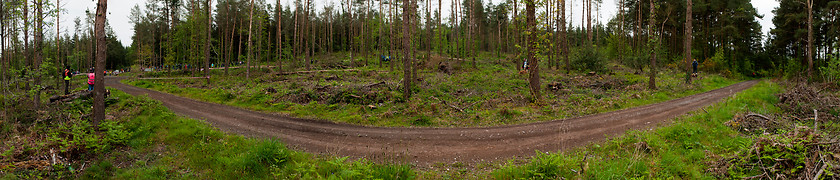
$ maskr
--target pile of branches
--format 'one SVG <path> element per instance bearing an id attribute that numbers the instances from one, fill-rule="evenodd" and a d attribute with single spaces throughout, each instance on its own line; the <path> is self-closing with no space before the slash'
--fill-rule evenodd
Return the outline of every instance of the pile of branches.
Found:
<path id="1" fill-rule="evenodd" d="M 837 115 L 840 111 L 840 98 L 824 92 L 826 87 L 812 84 L 799 83 L 794 86 L 783 93 L 777 95 L 779 99 L 779 103 L 777 106 L 783 110 L 801 118 L 808 117 L 814 117 L 814 110 L 817 111 L 818 120 L 833 121 L 840 119 Z"/>
<path id="2" fill-rule="evenodd" d="M 790 129 L 790 125 L 792 121 L 788 118 L 783 116 L 777 117 L 779 115 L 765 115 L 749 112 L 751 113 L 746 113 L 736 114 L 731 120 L 724 123 L 726 125 L 742 133 L 747 134 L 755 134 L 772 133 L 776 133 L 784 129 Z"/>
<path id="3" fill-rule="evenodd" d="M 836 172 L 840 172 L 840 137 L 826 137 L 807 127 L 798 127 L 791 131 L 786 133 L 758 137 L 750 147 L 740 151 L 728 158 L 723 158 L 711 164 L 709 171 L 719 177 L 727 179 L 735 178 L 746 179 L 835 179 L 840 177 Z"/>

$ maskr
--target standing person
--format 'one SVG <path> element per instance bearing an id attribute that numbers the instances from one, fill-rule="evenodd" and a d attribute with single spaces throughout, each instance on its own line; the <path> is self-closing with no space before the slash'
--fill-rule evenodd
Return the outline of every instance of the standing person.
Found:
<path id="1" fill-rule="evenodd" d="M 695 58 L 692 63 L 693 70 L 692 75 L 696 76 L 697 74 L 697 69 L 699 64 L 697 60 Z"/>
<path id="2" fill-rule="evenodd" d="M 65 77 L 63 78 L 65 83 L 64 91 L 65 89 L 65 95 L 69 94 L 69 83 L 71 79 L 71 76 L 73 76 L 70 70 L 69 71 L 69 67 L 65 67 L 63 75 Z"/>
<path id="3" fill-rule="evenodd" d="M 95 74 L 93 70 L 92 70 L 88 72 L 91 72 L 89 73 L 88 74 L 88 89 L 89 91 L 93 91 L 94 89 L 94 82 Z"/>

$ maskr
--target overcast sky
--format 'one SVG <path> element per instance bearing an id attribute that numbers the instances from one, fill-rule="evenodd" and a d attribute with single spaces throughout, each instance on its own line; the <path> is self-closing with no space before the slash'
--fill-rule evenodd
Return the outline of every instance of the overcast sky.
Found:
<path id="1" fill-rule="evenodd" d="M 124 46 L 129 46 L 131 42 L 131 37 L 133 34 L 133 25 L 129 23 L 128 16 L 132 7 L 138 5 L 144 9 L 146 0 L 112 0 L 108 2 L 108 11 L 107 18 L 109 23 Z M 77 16 L 84 22 L 85 11 L 89 9 L 91 12 L 95 12 L 96 4 L 95 0 L 61 0 L 61 4 L 63 11 L 61 15 L 61 22 L 62 33 L 73 33 L 73 21 Z M 757 9 L 759 14 L 765 17 L 758 20 L 762 26 L 762 31 L 765 36 L 773 26 L 772 21 L 773 16 L 772 10 L 780 4 L 775 0 L 751 0 L 752 5 Z M 581 17 L 580 6 L 582 1 L 572 0 L 567 3 L 567 15 L 575 26 L 579 26 Z M 601 12 L 600 18 L 600 22 L 605 22 L 610 17 L 615 16 L 617 9 L 617 0 L 605 0 L 600 8 Z M 316 7 L 321 8 L 326 4 L 333 3 L 337 6 L 341 6 L 338 0 L 314 0 Z M 444 17 L 448 17 L 450 4 L 451 0 L 443 0 L 443 10 Z M 279 0 L 285 6 L 294 1 L 288 0 Z M 493 4 L 497 4 L 504 0 L 489 0 Z M 54 34 L 55 31 L 54 27 L 46 33 Z M 432 1 L 432 6 L 437 7 L 437 1 Z M 271 5 L 275 4 L 275 0 L 268 0 Z M 49 21 L 54 21 L 54 16 L 46 20 Z M 218 3 L 214 0 L 213 3 Z"/>

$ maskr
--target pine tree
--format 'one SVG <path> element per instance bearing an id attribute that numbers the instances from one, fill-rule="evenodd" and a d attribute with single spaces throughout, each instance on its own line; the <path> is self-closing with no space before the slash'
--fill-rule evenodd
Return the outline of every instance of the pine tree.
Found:
<path id="1" fill-rule="evenodd" d="M 105 95 L 104 72 L 105 70 L 107 50 L 105 34 L 105 27 L 107 7 L 107 0 L 99 0 L 96 11 L 95 28 L 96 39 L 99 45 L 96 48 L 96 59 L 94 87 L 94 102 L 93 125 L 96 126 L 105 119 Z"/>

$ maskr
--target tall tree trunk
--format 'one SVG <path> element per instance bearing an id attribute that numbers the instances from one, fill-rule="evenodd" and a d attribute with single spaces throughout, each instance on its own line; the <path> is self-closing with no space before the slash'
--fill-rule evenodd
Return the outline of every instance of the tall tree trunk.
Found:
<path id="1" fill-rule="evenodd" d="M 278 74 L 282 74 L 283 73 L 282 68 L 282 54 L 283 56 L 282 47 L 282 10 L 280 4 L 280 0 L 277 0 L 277 26 L 278 24 L 277 31 L 277 38 L 276 36 L 277 42 L 277 50 L 276 54 L 277 58 L 277 68 Z"/>
<path id="2" fill-rule="evenodd" d="M 411 68 L 410 63 L 411 65 L 411 59 L 408 55 L 410 52 L 410 47 L 411 47 L 410 43 L 411 37 L 409 33 L 410 24 L 409 24 L 411 16 L 409 14 L 411 13 L 410 8 L 411 0 L 407 0 L 403 5 L 403 28 L 402 26 L 403 33 L 403 37 L 402 39 L 404 55 L 403 57 L 404 75 L 403 83 L 404 91 L 403 95 L 406 102 L 408 102 L 411 95 Z"/>
<path id="3" fill-rule="evenodd" d="M 253 14 L 254 0 L 251 0 L 250 6 L 249 21 L 248 42 L 248 57 L 246 65 L 246 80 L 250 80 L 250 76 L 251 60 L 253 55 L 252 48 L 252 38 Z"/>
<path id="4" fill-rule="evenodd" d="M 205 60 L 204 73 L 206 80 L 207 85 L 209 86 L 210 84 L 210 78 L 209 74 L 210 70 L 210 48 L 211 38 L 212 12 L 212 8 L 210 7 L 211 3 L 212 0 L 207 0 L 206 3 L 207 21 L 206 28 L 207 26 L 206 39 L 204 49 Z"/>
<path id="5" fill-rule="evenodd" d="M 527 31 L 528 32 L 527 41 L 529 64 L 530 68 L 529 73 L 529 80 L 531 93 L 533 96 L 535 102 L 541 102 L 540 88 L 539 67 L 539 63 L 535 53 L 537 41 L 536 36 L 535 4 L 534 0 L 525 0 L 526 7 L 526 11 Z"/>
<path id="6" fill-rule="evenodd" d="M 518 28 L 519 28 L 518 19 L 518 0 L 513 0 L 514 9 L 513 7 L 514 12 L 512 20 L 513 20 L 514 31 L 513 36 L 513 40 L 515 45 L 518 46 L 520 45 L 519 37 L 521 33 Z M 514 48 L 515 52 L 515 60 L 517 71 L 521 70 L 523 66 L 522 67 L 522 62 L 520 57 L 519 54 L 520 53 L 519 48 Z"/>
<path id="7" fill-rule="evenodd" d="M 684 53 L 686 66 L 686 84 L 691 84 L 691 66 L 693 57 L 691 52 L 692 46 L 693 30 L 692 23 L 693 17 L 692 8 L 692 0 L 687 0 L 686 16 L 685 31 Z"/>
<path id="8" fill-rule="evenodd" d="M 584 10 L 585 12 L 581 15 L 584 15 L 586 20 L 586 24 L 587 42 L 590 43 L 591 43 L 592 39 L 591 22 L 591 0 L 583 0 L 584 4 Z M 583 22 L 584 18 L 583 16 L 582 19 L 582 24 Z"/>
<path id="9" fill-rule="evenodd" d="M 26 67 L 32 68 L 32 65 L 34 61 L 32 58 L 31 49 L 29 46 L 29 27 L 30 27 L 28 14 L 29 10 L 28 0 L 23 0 L 24 3 L 22 9 L 23 7 L 24 30 L 23 35 L 24 33 L 24 45 L 23 49 L 24 53 L 25 64 L 23 68 L 24 70 L 28 68 Z M 30 87 L 29 83 L 25 83 L 25 85 L 24 89 L 28 91 Z"/>
<path id="10" fill-rule="evenodd" d="M 61 56 L 60 35 L 60 16 L 61 12 L 60 8 L 58 8 L 57 7 L 56 19 L 56 37 L 55 41 L 56 45 L 56 60 L 55 58 L 56 63 L 55 66 L 57 67 L 56 70 L 57 79 L 59 79 L 63 78 L 62 75 L 64 66 L 66 66 L 66 62 L 62 60 Z M 60 87 L 60 84 L 61 80 L 58 80 L 54 82 L 56 82 L 56 86 L 54 87 Z M 60 7 L 60 1 L 56 0 L 56 6 Z M 69 90 L 67 85 L 65 85 L 65 92 L 68 92 Z"/>
<path id="11" fill-rule="evenodd" d="M 474 58 L 475 51 L 474 47 L 473 32 L 475 28 L 475 24 L 474 17 L 475 15 L 474 10 L 475 12 L 474 0 L 470 0 L 468 16 L 469 20 L 467 36 L 466 43 L 467 47 L 465 48 L 469 48 L 470 55 L 472 59 L 472 64 L 473 68 L 477 68 L 475 57 Z"/>
<path id="12" fill-rule="evenodd" d="M 231 28 L 229 32 L 228 47 L 228 52 L 230 52 L 226 55 L 228 56 L 225 60 L 224 68 L 225 72 L 225 76 L 228 76 L 228 69 L 231 64 L 230 61 L 231 57 L 233 54 L 233 49 L 234 33 L 236 30 L 236 25 L 237 25 L 235 20 L 231 20 L 233 21 L 233 25 L 232 30 Z M 237 52 L 237 57 L 235 58 L 238 58 L 238 54 Z M 238 45 L 237 48 L 238 50 Z"/>
<path id="13" fill-rule="evenodd" d="M 38 109 L 40 104 L 41 79 L 40 70 L 40 65 L 43 60 L 43 0 L 35 0 L 36 6 L 35 26 L 34 43 L 34 56 L 33 73 L 32 73 L 34 80 L 33 84 L 35 89 L 34 93 L 35 92 L 33 101 L 35 109 Z"/>
<path id="14" fill-rule="evenodd" d="M 811 81 L 812 77 L 813 65 L 813 59 L 814 55 L 813 52 L 814 48 L 813 29 L 813 0 L 807 0 L 807 5 L 808 17 L 807 21 L 808 31 L 808 38 L 806 54 L 807 55 L 808 67 L 807 73 L 808 81 Z"/>
<path id="15" fill-rule="evenodd" d="M 433 45 L 434 35 L 433 36 L 432 26 L 431 21 L 432 23 L 431 14 L 431 1 L 433 0 L 425 0 L 427 1 L 426 24 L 428 34 L 427 35 L 427 51 L 426 62 L 430 62 L 431 58 L 431 53 Z"/>
<path id="16" fill-rule="evenodd" d="M 354 68 L 354 59 L 353 46 L 354 30 L 353 32 L 354 27 L 354 23 L 355 19 L 353 17 L 353 4 L 352 0 L 348 0 L 348 9 L 350 21 L 350 25 L 348 29 L 348 33 L 349 37 L 348 37 L 350 53 L 350 66 Z"/>
<path id="17" fill-rule="evenodd" d="M 305 47 L 304 51 L 305 55 L 305 61 L 306 69 L 309 70 L 311 69 L 311 58 L 310 54 L 312 49 L 310 49 L 314 42 L 313 43 L 314 36 L 310 36 L 315 33 L 310 32 L 312 28 L 311 27 L 311 22 L 309 17 L 310 13 L 310 4 L 309 0 L 305 0 L 306 4 L 304 8 L 304 14 L 305 12 L 304 19 L 304 30 L 305 34 L 304 34 L 306 38 L 304 42 Z"/>
<path id="18" fill-rule="evenodd" d="M 648 33 L 649 39 L 648 43 L 650 44 L 650 64 L 649 85 L 649 89 L 656 89 L 655 78 L 657 72 L 656 67 L 657 69 L 656 62 L 656 43 L 654 38 L 655 28 L 655 11 L 654 0 L 649 0 L 650 6 L 649 31 Z"/>
<path id="19" fill-rule="evenodd" d="M 562 49 L 564 56 L 566 73 L 567 75 L 570 73 L 571 67 L 569 57 L 569 43 L 567 29 L 569 29 L 565 26 L 567 25 L 566 18 L 565 14 L 566 10 L 565 0 L 561 0 L 561 13 L 560 11 L 561 16 L 560 20 L 562 25 L 561 26 L 561 33 L 562 39 L 561 41 L 562 45 Z"/>
<path id="20" fill-rule="evenodd" d="M 100 122 L 105 119 L 105 93 L 104 74 L 106 62 L 107 51 L 105 32 L 105 27 L 107 7 L 107 0 L 99 0 L 97 6 L 95 22 L 95 29 L 96 39 L 99 44 L 96 49 L 96 59 L 94 89 L 93 125 L 98 126 Z"/>

